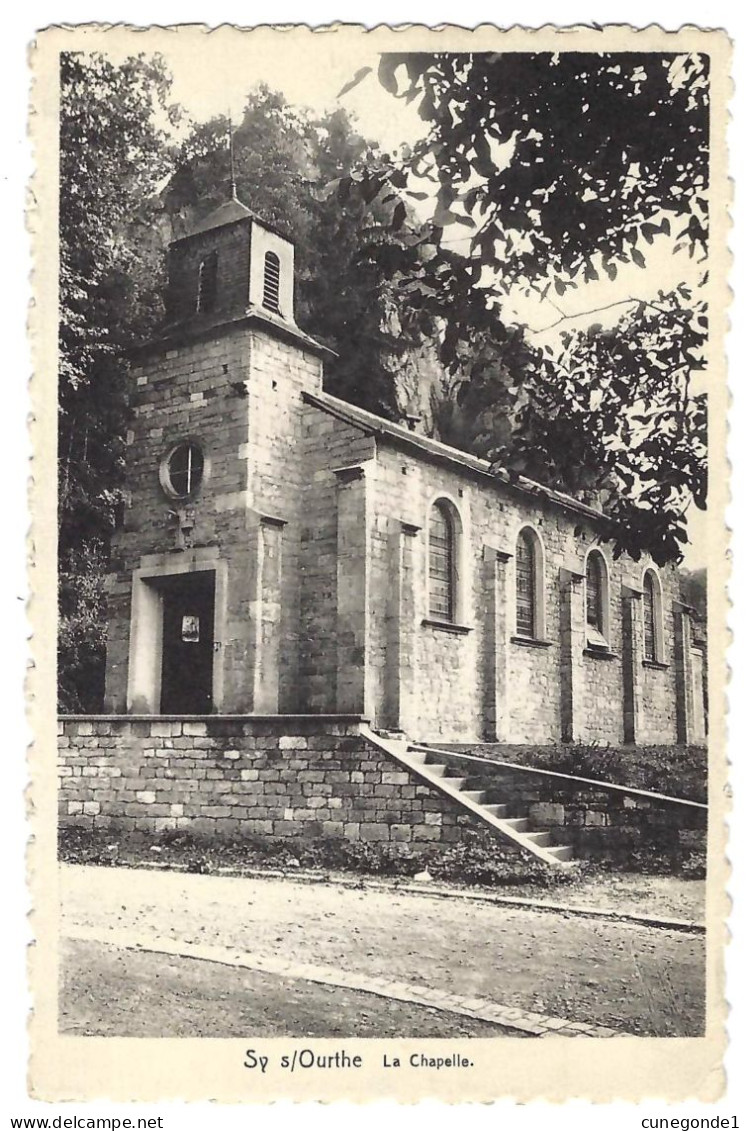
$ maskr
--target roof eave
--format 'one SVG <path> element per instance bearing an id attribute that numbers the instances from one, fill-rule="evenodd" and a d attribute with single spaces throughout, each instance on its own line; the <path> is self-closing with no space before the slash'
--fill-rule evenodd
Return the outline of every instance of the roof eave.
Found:
<path id="1" fill-rule="evenodd" d="M 325 399 L 315 394 L 303 392 L 303 400 L 377 438 L 412 451 L 417 450 L 421 455 L 443 463 L 447 463 L 486 478 L 495 485 L 499 485 L 527 496 L 532 496 L 543 499 L 561 508 L 583 516 L 596 523 L 608 521 L 604 513 L 577 500 L 528 479 L 523 481 L 514 480 L 503 470 L 493 471 L 490 463 L 429 438 L 420 436 L 391 422 L 379 421 L 375 414 L 366 413 L 370 420 L 358 419 L 356 408 L 351 412 L 346 412 L 349 407 L 345 402 L 339 402 L 340 406 L 329 403 L 339 398 Z"/>
<path id="2" fill-rule="evenodd" d="M 177 245 L 229 226 L 240 224 L 256 224 L 289 243 L 294 243 L 289 237 L 276 226 L 266 221 L 249 209 L 247 214 L 228 218 L 223 221 L 203 227 L 199 224 L 185 234 L 170 241 L 170 246 Z"/>
<path id="3" fill-rule="evenodd" d="M 294 324 L 286 323 L 255 308 L 248 308 L 237 315 L 203 323 L 198 322 L 194 319 L 166 326 L 162 332 L 147 340 L 132 347 L 129 352 L 133 357 L 154 350 L 169 348 L 186 340 L 190 341 L 224 333 L 243 326 L 260 326 L 273 335 L 302 346 L 323 359 L 337 358 L 337 353 L 308 335 Z"/>

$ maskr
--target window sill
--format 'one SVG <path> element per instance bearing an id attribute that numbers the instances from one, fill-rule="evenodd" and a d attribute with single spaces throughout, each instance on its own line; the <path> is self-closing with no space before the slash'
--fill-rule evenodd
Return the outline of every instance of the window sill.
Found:
<path id="1" fill-rule="evenodd" d="M 455 622 L 445 621 L 434 618 L 423 618 L 422 625 L 428 627 L 458 635 L 467 635 L 472 629 L 468 626 L 459 624 Z"/>
<path id="2" fill-rule="evenodd" d="M 669 670 L 669 665 L 663 662 L 654 660 L 643 660 L 642 665 L 644 668 L 663 671 Z"/>
<path id="3" fill-rule="evenodd" d="M 588 646 L 583 649 L 583 655 L 587 657 L 604 660 L 615 660 L 619 658 L 615 653 L 606 648 Z"/>
<path id="4" fill-rule="evenodd" d="M 527 647 L 538 648 L 547 648 L 552 646 L 552 641 L 535 638 L 516 635 L 512 635 L 510 639 L 512 643 Z"/>

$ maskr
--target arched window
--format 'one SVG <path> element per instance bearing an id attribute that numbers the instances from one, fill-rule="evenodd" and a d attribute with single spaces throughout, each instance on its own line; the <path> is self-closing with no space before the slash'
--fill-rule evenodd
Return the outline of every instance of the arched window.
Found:
<path id="1" fill-rule="evenodd" d="M 647 569 L 644 575 L 643 586 L 644 647 L 644 658 L 651 662 L 663 662 L 663 638 L 661 596 L 661 589 L 657 575 L 653 569 Z"/>
<path id="2" fill-rule="evenodd" d="M 276 313 L 280 313 L 279 301 L 280 297 L 280 259 L 274 252 L 270 251 L 265 253 L 264 264 L 263 287 L 263 306 Z"/>
<path id="3" fill-rule="evenodd" d="M 516 592 L 516 631 L 519 636 L 534 638 L 541 635 L 541 616 L 539 586 L 540 580 L 540 549 L 537 536 L 531 528 L 524 528 L 519 534 L 516 545 L 515 566 Z"/>
<path id="4" fill-rule="evenodd" d="M 451 622 L 456 620 L 456 540 L 453 520 L 447 504 L 439 500 L 431 507 L 429 522 L 429 616 L 436 619 Z"/>
<path id="5" fill-rule="evenodd" d="M 196 308 L 198 313 L 210 313 L 215 309 L 217 294 L 218 262 L 218 253 L 214 251 L 200 262 L 198 274 L 198 286 Z"/>
<path id="6" fill-rule="evenodd" d="M 585 581 L 586 619 L 586 637 L 588 646 L 596 648 L 609 648 L 609 592 L 607 566 L 604 558 L 599 550 L 591 550 L 587 556 Z"/>

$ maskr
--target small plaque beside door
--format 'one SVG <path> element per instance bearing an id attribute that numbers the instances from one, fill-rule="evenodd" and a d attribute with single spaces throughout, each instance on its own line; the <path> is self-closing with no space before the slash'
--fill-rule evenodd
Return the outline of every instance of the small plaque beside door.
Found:
<path id="1" fill-rule="evenodd" d="M 198 643 L 200 640 L 200 617 L 193 615 L 184 615 L 182 618 L 182 624 L 181 637 L 183 642 L 188 643 Z"/>

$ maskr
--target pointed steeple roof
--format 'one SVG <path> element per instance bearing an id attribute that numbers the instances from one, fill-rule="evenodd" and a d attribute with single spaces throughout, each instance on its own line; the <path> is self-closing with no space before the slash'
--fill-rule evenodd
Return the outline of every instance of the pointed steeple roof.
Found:
<path id="1" fill-rule="evenodd" d="M 231 199 L 221 204 L 191 228 L 188 235 L 193 236 L 245 219 L 258 219 L 254 213 L 238 199 L 234 192 Z"/>

